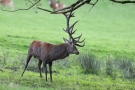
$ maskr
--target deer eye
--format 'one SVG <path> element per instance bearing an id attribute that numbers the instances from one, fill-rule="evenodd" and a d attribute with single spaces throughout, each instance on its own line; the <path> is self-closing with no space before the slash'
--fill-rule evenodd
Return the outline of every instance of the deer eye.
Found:
<path id="1" fill-rule="evenodd" d="M 71 41 L 71 46 L 75 46 L 74 45 Z"/>
<path id="2" fill-rule="evenodd" d="M 76 47 L 75 46 L 72 42 L 72 47 Z"/>

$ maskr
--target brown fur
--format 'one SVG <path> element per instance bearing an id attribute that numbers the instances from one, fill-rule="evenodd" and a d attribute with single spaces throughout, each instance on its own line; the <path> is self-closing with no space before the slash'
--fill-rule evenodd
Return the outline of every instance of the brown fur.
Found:
<path id="1" fill-rule="evenodd" d="M 13 1 L 11 0 L 0 0 L 0 2 L 4 8 L 4 6 L 9 6 L 11 9 L 12 11 L 14 8 Z"/>
<path id="2" fill-rule="evenodd" d="M 65 58 L 71 54 L 76 54 L 78 55 L 79 53 L 77 49 L 73 43 L 65 39 L 63 40 L 67 43 L 63 43 L 61 44 L 55 45 L 48 43 L 40 41 L 38 41 L 36 40 L 31 43 L 28 51 L 27 59 L 25 68 L 22 74 L 22 77 L 25 71 L 32 56 L 33 56 L 38 59 L 39 59 L 38 67 L 40 72 L 40 77 L 42 77 L 41 72 L 41 65 L 43 61 L 44 70 L 45 68 L 46 78 L 46 82 L 47 80 L 47 68 L 46 64 L 49 64 L 50 76 L 50 81 L 52 81 L 52 61 L 60 59 L 64 59 Z"/>
<path id="3" fill-rule="evenodd" d="M 55 12 L 55 10 L 59 10 L 65 8 L 65 4 L 59 2 L 53 1 L 55 0 L 50 0 L 50 6 Z"/>

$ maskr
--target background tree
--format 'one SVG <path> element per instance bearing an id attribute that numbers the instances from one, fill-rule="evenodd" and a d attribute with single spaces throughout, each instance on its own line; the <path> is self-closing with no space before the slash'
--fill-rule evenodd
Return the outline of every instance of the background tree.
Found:
<path id="1" fill-rule="evenodd" d="M 35 8 L 35 12 L 36 14 L 38 9 L 48 12 L 50 12 L 52 14 L 58 14 L 67 13 L 71 11 L 72 10 L 73 11 L 81 7 L 82 6 L 87 4 L 91 6 L 90 7 L 89 11 L 96 5 L 99 0 L 76 0 L 75 2 L 68 6 L 64 8 L 54 11 L 53 11 L 43 8 L 39 7 L 41 6 L 40 2 L 43 0 L 24 0 L 26 1 L 26 5 L 29 5 L 29 7 L 24 9 L 18 9 L 11 11 L 0 9 L 3 11 L 13 12 L 21 10 L 28 10 L 34 7 Z M 132 4 L 130 3 L 135 3 L 135 0 L 108 0 L 111 2 L 123 4 L 127 4 L 129 3 Z M 105 3 L 107 3 L 103 0 L 101 0 Z"/>
<path id="2" fill-rule="evenodd" d="M 25 0 L 27 5 L 29 4 L 29 7 L 25 9 L 17 9 L 13 11 L 10 11 L 1 9 L 1 10 L 11 12 L 13 12 L 21 10 L 28 10 L 34 7 L 35 9 L 36 14 L 38 9 L 48 12 L 50 12 L 52 14 L 58 14 L 67 13 L 71 11 L 73 11 L 77 9 L 86 4 L 89 4 L 91 6 L 89 10 L 89 11 L 95 6 L 98 1 L 99 0 L 92 1 L 94 0 L 78 0 L 76 1 L 72 4 L 64 8 L 59 10 L 53 11 L 43 8 L 39 7 L 41 6 L 40 2 L 42 1 L 40 0 Z"/>

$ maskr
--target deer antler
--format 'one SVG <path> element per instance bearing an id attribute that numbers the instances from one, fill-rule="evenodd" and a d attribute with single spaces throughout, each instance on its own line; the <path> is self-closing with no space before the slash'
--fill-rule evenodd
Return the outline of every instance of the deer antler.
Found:
<path id="1" fill-rule="evenodd" d="M 84 47 L 85 45 L 86 44 L 82 42 L 86 41 L 85 40 L 84 38 L 82 41 L 79 41 L 82 35 L 82 34 L 79 36 L 74 38 L 72 35 L 76 32 L 77 28 L 76 30 L 73 30 L 75 25 L 78 21 L 74 22 L 71 26 L 69 26 L 69 22 L 71 17 L 75 17 L 73 11 L 73 9 L 69 14 L 65 13 L 62 14 L 66 17 L 67 25 L 66 29 L 62 29 L 69 34 L 69 40 L 73 42 L 74 44 L 75 45 L 80 47 Z M 80 45 L 79 43 L 83 43 L 83 44 L 84 45 Z"/>

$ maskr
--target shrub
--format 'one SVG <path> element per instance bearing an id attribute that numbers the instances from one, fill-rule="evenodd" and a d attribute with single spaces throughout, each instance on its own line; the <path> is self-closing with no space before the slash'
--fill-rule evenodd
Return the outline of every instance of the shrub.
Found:
<path id="1" fill-rule="evenodd" d="M 129 79 L 131 79 L 135 78 L 135 61 L 132 59 L 124 57 L 119 57 L 111 58 L 109 57 L 106 62 L 106 75 L 108 75 L 112 77 L 114 79 L 117 77 L 121 77 Z"/>
<path id="2" fill-rule="evenodd" d="M 70 62 L 69 58 L 64 58 L 66 59 L 58 60 L 54 61 L 53 64 L 54 64 L 53 67 L 55 67 L 59 69 L 66 68 L 66 69 L 70 67 L 71 66 L 71 62 Z"/>
<path id="3" fill-rule="evenodd" d="M 122 61 L 121 59 L 120 68 L 121 72 L 121 76 L 128 79 L 132 79 L 135 78 L 135 61 L 131 59 L 132 60 L 128 59 L 123 59 Z"/>
<path id="4" fill-rule="evenodd" d="M 79 55 L 79 59 L 78 57 L 79 61 L 78 59 L 80 65 L 85 72 L 86 73 L 99 74 L 100 70 L 100 68 L 101 62 L 98 60 L 97 59 L 94 55 L 87 53 Z"/>
<path id="5" fill-rule="evenodd" d="M 118 64 L 117 60 L 109 58 L 108 59 L 106 62 L 106 75 L 110 76 L 114 79 L 116 79 L 116 78 L 118 75 L 119 69 L 118 68 Z"/>

